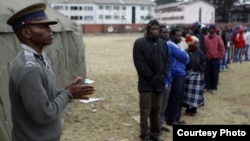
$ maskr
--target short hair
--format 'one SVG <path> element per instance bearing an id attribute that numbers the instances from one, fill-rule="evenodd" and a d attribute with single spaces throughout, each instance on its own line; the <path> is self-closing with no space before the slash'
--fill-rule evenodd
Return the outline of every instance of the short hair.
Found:
<path id="1" fill-rule="evenodd" d="M 164 25 L 160 25 L 160 31 L 161 33 L 163 28 L 168 28 Z"/>
<path id="2" fill-rule="evenodd" d="M 176 33 L 176 32 L 180 32 L 182 31 L 178 28 L 174 28 L 170 30 L 170 35 L 169 33 L 170 38 L 174 36 Z"/>

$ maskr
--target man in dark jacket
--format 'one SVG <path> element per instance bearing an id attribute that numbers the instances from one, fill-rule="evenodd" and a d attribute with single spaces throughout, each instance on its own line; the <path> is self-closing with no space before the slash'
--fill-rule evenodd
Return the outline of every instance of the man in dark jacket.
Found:
<path id="1" fill-rule="evenodd" d="M 163 141 L 160 137 L 161 132 L 160 125 L 160 111 L 162 103 L 163 93 L 165 91 L 164 82 L 164 78 L 168 75 L 169 67 L 170 63 L 169 58 L 168 48 L 165 41 L 159 37 L 159 24 L 157 20 L 153 20 L 148 23 L 146 32 L 144 37 L 139 38 L 135 41 L 133 49 L 133 59 L 135 67 L 137 71 L 139 81 L 138 82 L 138 89 L 140 96 L 139 100 L 140 110 L 140 136 L 142 139 L 142 141 L 147 141 L 151 140 L 156 141 Z M 149 118 L 150 123 L 147 122 Z"/>

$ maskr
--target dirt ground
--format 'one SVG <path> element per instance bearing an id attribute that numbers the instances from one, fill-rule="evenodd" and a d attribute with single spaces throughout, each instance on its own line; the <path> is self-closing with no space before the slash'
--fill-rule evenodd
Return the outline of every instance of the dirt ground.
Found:
<path id="1" fill-rule="evenodd" d="M 140 141 L 139 134 L 139 124 L 133 117 L 138 117 L 139 115 L 138 97 L 137 86 L 137 77 L 132 58 L 132 49 L 135 39 L 143 35 L 141 34 L 128 34 L 84 34 L 85 49 L 87 70 L 87 77 L 95 81 L 96 92 L 91 98 L 104 98 L 100 101 L 86 104 L 76 100 L 69 104 L 63 115 L 64 127 L 62 141 Z M 189 117 L 182 114 L 182 119 L 191 125 L 198 124 L 250 124 L 250 118 L 250 62 L 244 62 L 241 64 L 237 64 L 233 62 L 229 66 L 228 72 L 220 72 L 219 90 L 217 94 L 205 93 L 205 106 L 201 108 L 195 117 Z M 172 131 L 168 132 L 164 132 L 162 136 L 165 141 L 172 141 Z M 96 108 L 97 112 L 93 112 L 93 108 Z M 172 126 L 168 126 L 172 130 Z"/>

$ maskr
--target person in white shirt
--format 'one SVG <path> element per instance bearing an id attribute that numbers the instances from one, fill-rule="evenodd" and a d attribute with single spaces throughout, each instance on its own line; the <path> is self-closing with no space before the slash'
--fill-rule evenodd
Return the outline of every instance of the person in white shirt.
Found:
<path id="1" fill-rule="evenodd" d="M 249 27 L 245 27 L 243 36 L 245 41 L 245 61 L 250 61 L 249 55 L 248 51 L 249 53 L 250 41 L 250 36 Z"/>

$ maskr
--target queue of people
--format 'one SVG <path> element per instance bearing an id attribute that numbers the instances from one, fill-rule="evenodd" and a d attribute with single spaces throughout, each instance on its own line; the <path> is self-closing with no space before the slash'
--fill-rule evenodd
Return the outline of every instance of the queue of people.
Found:
<path id="1" fill-rule="evenodd" d="M 249 61 L 249 56 L 248 52 L 250 43 L 250 34 L 248 26 L 244 28 L 240 26 L 234 29 L 235 31 L 235 36 L 232 29 L 226 28 L 220 29 L 214 24 L 204 26 L 199 22 L 194 22 L 190 27 L 183 25 L 169 28 L 165 25 L 155 24 L 158 26 L 151 29 L 152 20 L 148 25 L 147 32 L 144 37 L 137 39 L 134 45 L 134 62 L 139 77 L 138 84 L 138 90 L 140 94 L 140 99 L 141 137 L 143 141 L 147 141 L 151 140 L 156 141 L 162 141 L 161 136 L 160 138 L 162 132 L 169 132 L 170 130 L 165 124 L 171 126 L 185 124 L 187 123 L 182 120 L 182 109 L 185 108 L 185 116 L 195 116 L 201 107 L 206 105 L 204 95 L 206 93 L 216 94 L 219 88 L 218 88 L 220 73 L 228 69 L 228 65 L 232 60 L 237 63 L 242 63 L 243 51 L 245 56 L 245 60 Z M 157 94 L 156 92 L 154 79 L 156 74 L 161 74 L 165 78 L 157 82 L 163 89 Z M 162 55 L 161 59 L 155 59 L 155 48 L 162 49 L 162 47 L 166 48 L 165 56 L 162 51 L 158 51 L 158 57 Z M 152 109 L 147 111 L 147 115 L 142 113 L 146 111 L 141 104 L 149 103 Z M 154 38 L 147 42 L 149 31 L 154 30 Z M 155 69 L 159 64 L 167 64 L 168 67 Z M 157 116 L 152 104 L 152 103 L 159 102 L 157 105 Z M 155 127 L 154 122 L 160 122 L 160 124 L 157 123 L 157 134 L 155 134 Z M 144 98 L 147 92 L 147 100 L 143 100 L 142 95 Z M 154 94 L 159 98 L 153 100 Z M 162 42 L 164 42 L 165 46 L 160 46 Z M 140 89 L 147 84 L 147 88 Z M 145 125 L 149 119 L 150 124 Z M 234 46 L 235 53 L 231 50 Z M 159 70 L 165 73 L 158 73 Z M 158 118 L 152 117 L 153 115 Z"/>

